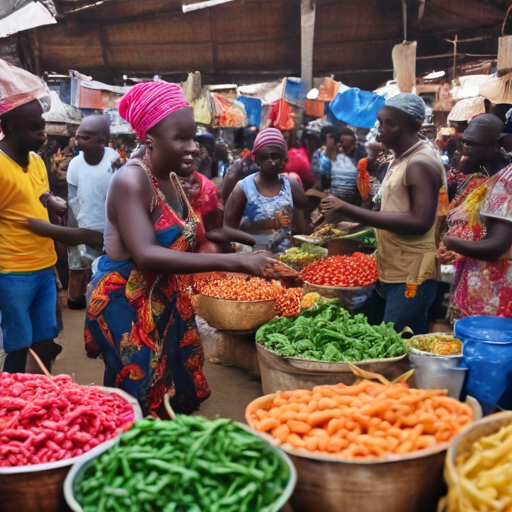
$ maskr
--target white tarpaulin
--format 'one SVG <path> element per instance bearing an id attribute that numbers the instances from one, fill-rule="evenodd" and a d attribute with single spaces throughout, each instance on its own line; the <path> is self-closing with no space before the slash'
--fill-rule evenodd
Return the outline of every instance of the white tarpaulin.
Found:
<path id="1" fill-rule="evenodd" d="M 12 13 L 8 14 L 9 11 L 0 13 L 5 15 L 0 20 L 0 38 L 7 37 L 18 32 L 44 25 L 53 24 L 57 23 L 56 19 L 44 5 L 38 1 L 32 1 L 18 8 L 21 2 L 15 2 L 12 7 Z"/>
<path id="2" fill-rule="evenodd" d="M 491 77 L 490 75 L 467 75 L 459 78 L 460 86 L 453 87 L 452 92 L 452 97 L 455 99 L 459 99 L 470 98 L 479 96 L 479 87 L 483 84 L 489 81 Z"/>

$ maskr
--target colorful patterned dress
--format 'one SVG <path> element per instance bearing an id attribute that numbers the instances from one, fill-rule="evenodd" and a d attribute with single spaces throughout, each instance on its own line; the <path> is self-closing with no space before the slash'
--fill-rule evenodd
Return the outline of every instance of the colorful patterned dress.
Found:
<path id="1" fill-rule="evenodd" d="M 171 405 L 176 412 L 189 413 L 199 408 L 199 404 L 211 394 L 203 373 L 204 353 L 197 329 L 192 305 L 186 292 L 187 276 L 173 275 L 161 275 L 139 270 L 131 259 L 117 262 L 104 255 L 99 259 L 98 270 L 91 283 L 92 291 L 88 305 L 85 332 L 85 343 L 87 355 L 92 358 L 102 356 L 105 365 L 104 382 L 105 386 L 121 388 L 138 399 L 145 414 L 156 411 L 162 403 L 165 393 L 169 394 Z M 198 218 L 190 206 L 175 174 L 171 175 L 187 215 L 185 220 L 180 219 L 172 209 L 159 189 L 157 181 L 147 167 L 143 166 L 148 174 L 156 195 L 161 214 L 155 225 L 157 241 L 164 247 L 181 251 L 192 251 L 195 243 Z"/>
<path id="2" fill-rule="evenodd" d="M 482 261 L 464 257 L 455 263 L 456 271 L 451 291 L 450 316 L 452 321 L 467 316 L 493 316 L 512 317 L 512 263 L 509 252 L 497 261 Z M 462 188 L 452 203 L 452 208 L 447 218 L 448 234 L 467 240 L 478 241 L 486 237 L 487 229 L 481 218 L 487 217 L 496 218 L 502 221 L 512 222 L 512 165 L 492 177 L 482 178 L 476 175 Z"/>

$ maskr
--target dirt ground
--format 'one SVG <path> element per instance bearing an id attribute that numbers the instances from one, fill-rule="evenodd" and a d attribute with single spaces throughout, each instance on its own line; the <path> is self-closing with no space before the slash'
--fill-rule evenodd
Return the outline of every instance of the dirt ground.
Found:
<path id="1" fill-rule="evenodd" d="M 262 395 L 262 390 L 260 381 L 250 375 L 248 371 L 232 367 L 221 366 L 206 361 L 204 371 L 212 392 L 210 398 L 202 404 L 199 414 L 209 417 L 221 416 L 238 421 L 244 421 L 244 413 L 246 405 L 254 399 Z M 83 385 L 103 383 L 103 362 L 99 359 L 88 359 L 85 353 L 83 338 L 83 328 L 85 316 L 85 311 L 79 311 L 65 310 L 63 314 L 64 330 L 59 337 L 59 342 L 63 345 L 63 349 L 54 366 L 52 373 L 57 374 L 65 373 L 73 376 L 76 382 Z"/>

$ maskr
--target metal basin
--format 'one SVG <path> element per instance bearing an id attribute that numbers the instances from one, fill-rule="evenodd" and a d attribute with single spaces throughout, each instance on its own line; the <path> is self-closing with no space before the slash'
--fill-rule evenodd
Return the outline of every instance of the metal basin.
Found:
<path id="1" fill-rule="evenodd" d="M 107 449 L 113 444 L 117 442 L 118 436 L 99 445 L 80 456 L 50 463 L 8 468 L 0 468 L 0 512 L 54 512 L 61 510 L 64 502 L 63 489 L 63 483 L 70 469 L 74 464 L 83 463 L 93 458 Z M 115 393 L 120 395 L 133 407 L 135 421 L 142 418 L 142 412 L 136 399 L 121 389 L 96 386 L 107 393 Z"/>
<path id="2" fill-rule="evenodd" d="M 289 456 L 284 452 L 273 445 L 273 443 L 269 443 L 273 451 L 285 462 L 289 469 L 289 479 L 286 487 L 281 495 L 277 497 L 274 503 L 267 508 L 268 512 L 280 512 L 287 503 L 295 488 L 297 481 L 297 471 Z M 93 459 L 76 464 L 72 467 L 67 476 L 64 483 L 64 494 L 67 504 L 71 511 L 76 512 L 83 512 L 83 508 L 77 501 L 74 495 L 75 481 L 83 475 L 89 465 L 93 463 Z M 260 435 L 253 428 L 239 422 L 239 426 L 256 436 Z M 119 437 L 113 440 L 101 453 L 119 442 Z M 100 455 L 100 453 L 96 453 L 96 457 Z"/>
<path id="3" fill-rule="evenodd" d="M 452 442 L 446 442 L 433 447 L 402 455 L 389 454 L 385 457 L 365 460 L 342 460 L 337 455 L 320 452 L 311 452 L 302 448 L 295 448 L 287 443 L 280 445 L 281 449 L 289 455 L 297 470 L 298 478 L 297 486 L 291 500 L 294 512 L 436 512 L 438 501 L 445 490 L 442 474 L 446 451 Z M 272 394 L 256 399 L 246 407 L 246 421 L 250 424 L 255 410 L 273 401 L 276 395 Z M 480 411 L 474 400 L 467 402 L 472 407 L 475 420 L 482 416 Z M 280 442 L 267 432 L 259 432 L 260 436 L 276 444 Z"/>
<path id="4" fill-rule="evenodd" d="M 447 389 L 451 398 L 459 399 L 468 369 L 460 366 L 463 356 L 437 356 L 427 353 L 417 354 L 421 351 L 413 351 L 412 348 L 409 354 L 409 359 L 414 365 L 415 369 L 414 373 L 409 382 L 412 387 L 423 389 Z"/>
<path id="5" fill-rule="evenodd" d="M 347 363 L 329 363 L 297 358 L 281 356 L 256 343 L 256 347 L 261 374 L 263 393 L 268 394 L 273 393 L 279 390 L 311 389 L 316 386 L 343 383 L 349 385 L 353 384 L 358 378 L 352 371 Z M 397 358 L 370 360 L 354 363 L 361 369 L 378 373 L 383 375 L 389 380 L 393 380 L 403 374 L 410 368 L 406 355 Z"/>

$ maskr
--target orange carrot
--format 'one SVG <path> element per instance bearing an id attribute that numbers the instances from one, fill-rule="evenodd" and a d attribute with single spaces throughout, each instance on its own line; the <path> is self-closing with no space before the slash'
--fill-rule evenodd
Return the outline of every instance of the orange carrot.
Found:
<path id="1" fill-rule="evenodd" d="M 268 431 L 273 429 L 279 426 L 280 422 L 276 419 L 272 418 L 269 417 L 264 419 L 259 422 L 258 429 L 260 431 Z"/>
<path id="2" fill-rule="evenodd" d="M 262 432 L 269 432 L 281 442 L 287 442 L 297 448 L 305 448 L 312 452 L 316 451 L 334 453 L 344 459 L 359 459 L 367 457 L 383 457 L 388 453 L 404 454 L 428 448 L 452 439 L 466 425 L 472 421 L 472 411 L 468 406 L 446 396 L 446 390 L 424 390 L 410 389 L 400 384 L 387 386 L 373 382 L 363 381 L 354 385 L 316 386 L 312 391 L 302 390 L 277 392 L 273 400 L 249 413 L 247 418 L 251 426 Z"/>
<path id="3" fill-rule="evenodd" d="M 269 412 L 266 410 L 262 409 L 258 409 L 257 411 L 256 409 L 256 416 L 261 420 L 265 419 L 270 417 Z"/>
<path id="4" fill-rule="evenodd" d="M 284 443 L 290 433 L 288 426 L 285 424 L 279 424 L 281 425 L 272 430 L 272 435 L 277 438 L 282 442 Z"/>
<path id="5" fill-rule="evenodd" d="M 423 449 L 431 447 L 436 445 L 437 443 L 435 436 L 427 435 L 421 435 L 419 437 L 416 445 L 418 449 Z"/>
<path id="6" fill-rule="evenodd" d="M 323 452 L 327 450 L 328 442 L 329 444 L 329 439 L 319 438 L 318 439 L 318 449 Z"/>
<path id="7" fill-rule="evenodd" d="M 345 426 L 345 420 L 344 418 L 336 419 L 338 418 L 334 418 L 329 421 L 327 428 L 327 431 L 329 435 L 329 436 L 333 436 L 334 434 Z"/>
<path id="8" fill-rule="evenodd" d="M 311 431 L 312 427 L 308 424 L 301 421 L 297 421 L 291 420 L 287 422 L 287 423 L 289 430 L 292 432 L 300 434 L 306 434 Z"/>
<path id="9" fill-rule="evenodd" d="M 282 422 L 285 422 L 291 420 L 295 420 L 297 416 L 297 413 L 293 411 L 287 411 L 280 414 L 281 415 L 277 418 Z"/>
<path id="10" fill-rule="evenodd" d="M 338 403 L 335 400 L 325 397 L 318 402 L 318 406 L 319 410 L 323 410 L 334 409 L 338 407 Z"/>
<path id="11" fill-rule="evenodd" d="M 320 439 L 316 437 L 309 437 L 304 439 L 306 444 L 305 447 L 310 451 L 316 451 L 318 448 Z"/>
<path id="12" fill-rule="evenodd" d="M 309 433 L 309 435 L 316 437 L 327 439 L 329 439 L 329 436 L 326 430 L 325 429 L 313 428 Z"/>
<path id="13" fill-rule="evenodd" d="M 341 439 L 333 438 L 329 440 L 327 447 L 327 451 L 332 452 L 338 452 L 343 449 L 349 446 L 349 441 L 345 439 Z"/>
<path id="14" fill-rule="evenodd" d="M 406 441 L 406 442 L 401 444 L 395 449 L 395 453 L 400 454 L 404 454 L 412 451 L 413 449 L 413 445 L 410 441 Z"/>
<path id="15" fill-rule="evenodd" d="M 313 412 L 307 422 L 313 427 L 317 426 L 329 421 L 334 418 L 338 418 L 342 416 L 339 410 L 325 410 L 323 411 L 319 411 Z"/>
<path id="16" fill-rule="evenodd" d="M 290 433 L 287 438 L 286 441 L 296 448 L 305 448 L 306 446 L 306 442 L 298 435 L 294 433 Z"/>

